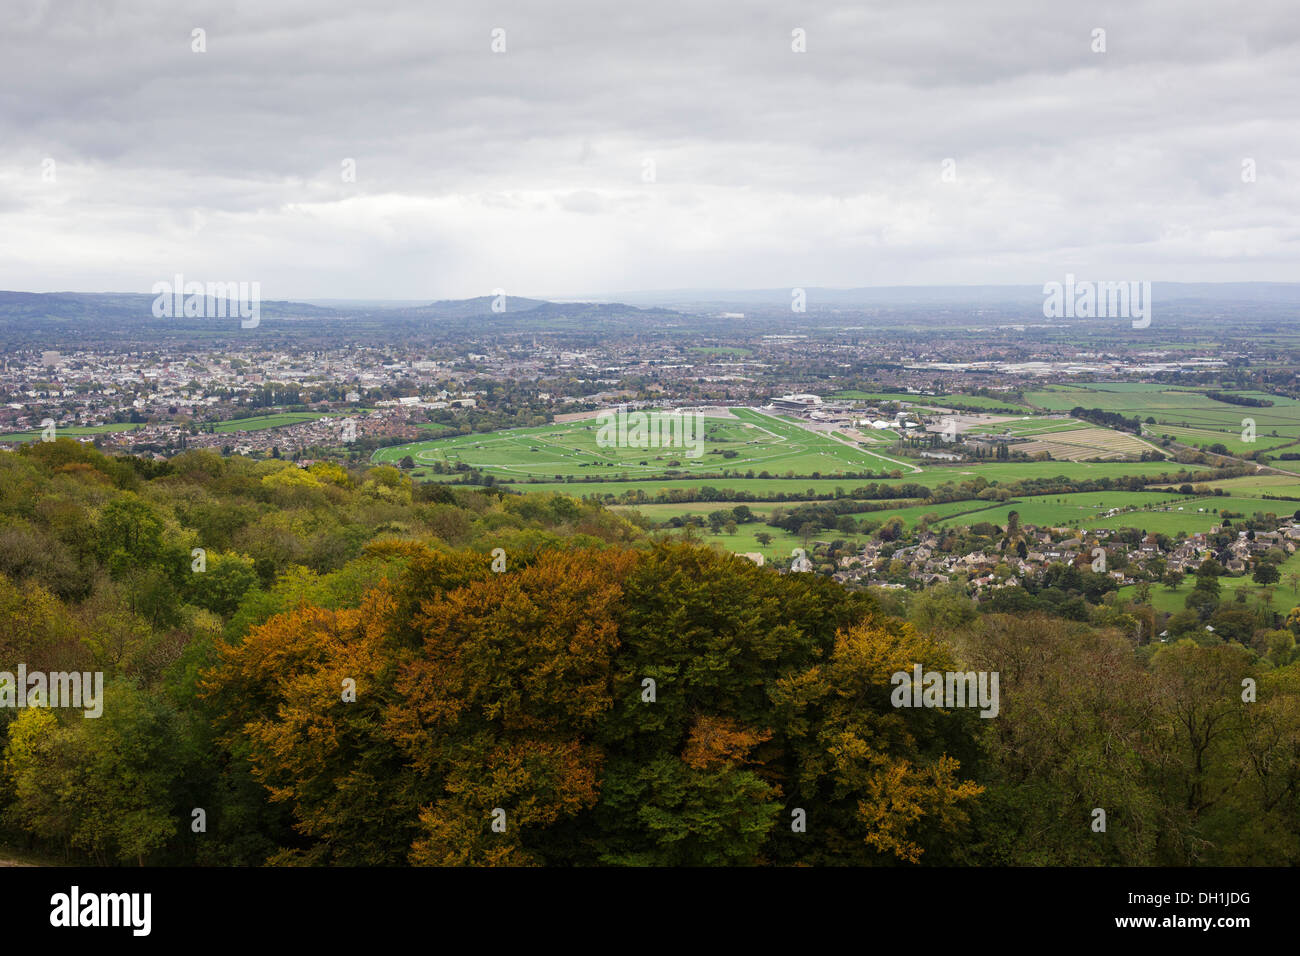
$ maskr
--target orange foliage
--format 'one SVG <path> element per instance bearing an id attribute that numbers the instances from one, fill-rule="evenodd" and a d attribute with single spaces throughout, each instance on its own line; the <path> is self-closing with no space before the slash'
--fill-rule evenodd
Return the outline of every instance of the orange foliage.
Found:
<path id="1" fill-rule="evenodd" d="M 725 764 L 742 764 L 750 762 L 748 758 L 749 751 L 772 737 L 771 731 L 760 731 L 744 727 L 730 717 L 704 716 L 697 719 L 692 727 L 688 741 L 682 754 L 682 759 L 694 769 L 713 769 Z"/>

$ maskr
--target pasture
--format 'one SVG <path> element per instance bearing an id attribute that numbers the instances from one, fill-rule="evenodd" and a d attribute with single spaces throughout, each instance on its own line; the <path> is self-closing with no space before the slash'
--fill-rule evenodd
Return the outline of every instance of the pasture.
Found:
<path id="1" fill-rule="evenodd" d="M 213 431 L 217 433 L 225 433 L 243 431 L 255 431 L 281 427 L 317 420 L 323 417 L 346 417 L 344 413 L 336 412 L 288 412 L 284 413 L 223 421 L 214 426 Z"/>
<path id="2" fill-rule="evenodd" d="M 1294 606 L 1300 605 L 1300 588 L 1293 587 L 1290 578 L 1292 574 L 1300 575 L 1300 551 L 1297 551 L 1278 567 L 1282 577 L 1277 584 L 1265 587 L 1255 583 L 1249 574 L 1234 576 L 1223 575 L 1219 579 L 1221 599 L 1231 599 L 1241 592 L 1247 594 L 1247 600 L 1253 602 L 1264 600 L 1275 610 L 1284 613 Z M 1194 588 L 1195 577 L 1189 574 L 1177 589 L 1171 590 L 1161 584 L 1152 584 L 1150 591 L 1150 603 L 1158 611 L 1173 613 L 1184 610 L 1186 598 Z M 1136 599 L 1137 584 L 1121 587 L 1120 593 L 1123 598 L 1130 600 Z"/>
<path id="3" fill-rule="evenodd" d="M 1300 401 L 1253 391 L 1234 391 L 1225 393 L 1245 398 L 1273 402 L 1269 407 L 1255 407 L 1219 401 L 1197 390 L 1156 384 L 1128 383 L 1095 383 L 1081 386 L 1053 386 L 1044 390 L 1026 393 L 1026 401 L 1050 411 L 1068 411 L 1074 407 L 1097 408 L 1131 417 L 1155 418 L 1155 426 L 1147 426 L 1156 435 L 1166 426 L 1188 430 L 1195 443 L 1207 445 L 1220 441 L 1231 449 L 1230 439 L 1235 435 L 1239 442 L 1247 419 L 1254 422 L 1258 442 L 1275 438 L 1300 442 Z M 1210 432 L 1216 435 L 1200 436 L 1199 432 Z"/>
<path id="4" fill-rule="evenodd" d="M 797 424 L 747 408 L 735 408 L 729 418 L 704 418 L 703 440 L 695 443 L 693 434 L 676 435 L 669 447 L 636 446 L 634 434 L 628 429 L 621 444 L 600 441 L 601 423 L 592 419 L 424 441 L 377 450 L 373 458 L 376 463 L 396 463 L 409 454 L 418 467 L 438 463 L 450 471 L 462 465 L 502 479 L 592 477 L 618 479 L 693 472 L 714 473 L 728 469 L 789 476 L 921 470 L 914 465 L 805 428 Z"/>
<path id="5" fill-rule="evenodd" d="M 957 483 L 979 477 L 991 482 L 1008 483 L 1023 479 L 1050 479 L 1060 477 L 1078 480 L 1095 480 L 1134 476 L 1154 476 L 1178 472 L 1183 467 L 1171 462 L 1018 462 L 991 461 L 980 463 L 962 463 L 952 466 L 931 466 L 914 473 L 900 469 L 899 477 L 890 480 L 843 478 L 753 478 L 736 475 L 721 477 L 656 479 L 624 481 L 555 481 L 521 482 L 510 486 L 520 492 L 540 491 L 559 492 L 575 496 L 618 497 L 630 492 L 650 496 L 678 491 L 685 493 L 708 487 L 725 492 L 745 492 L 769 501 L 779 494 L 788 496 L 850 494 L 858 487 L 869 482 L 890 486 L 911 483 L 932 487 L 951 482 Z"/>
<path id="6" fill-rule="evenodd" d="M 1004 529 L 1013 510 L 1018 513 L 1021 526 L 1071 528 L 1083 534 L 1091 531 L 1135 528 L 1145 533 L 1164 534 L 1172 538 L 1208 531 L 1222 522 L 1221 510 L 1236 515 L 1262 513 L 1289 514 L 1291 509 L 1278 507 L 1278 502 L 1255 498 L 1216 496 L 1186 496 L 1175 493 L 1091 492 L 1027 497 L 997 504 L 978 500 L 916 505 L 901 501 L 898 507 L 850 515 L 860 527 L 866 522 L 883 523 L 898 517 L 910 530 L 923 522 L 934 530 L 957 529 L 986 521 Z M 773 508 L 794 508 L 798 503 L 750 506 L 760 521 L 739 526 L 734 533 L 711 533 L 707 527 L 673 533 L 688 534 L 735 552 L 759 551 L 768 558 L 789 556 L 792 548 L 802 546 L 802 537 L 764 524 Z M 620 511 L 635 511 L 657 522 L 693 514 L 704 525 L 710 512 L 730 509 L 740 502 L 698 502 L 615 507 Z M 809 541 L 841 540 L 863 544 L 873 537 L 868 533 L 852 533 L 822 528 L 811 535 Z M 755 536 L 764 531 L 773 537 L 768 546 L 760 546 Z"/>
<path id="7" fill-rule="evenodd" d="M 1027 412 L 1024 406 L 976 395 L 962 394 L 924 395 L 905 393 L 849 390 L 836 393 L 828 397 L 837 400 L 860 401 L 877 403 L 888 402 L 904 403 L 918 409 L 950 407 L 945 402 L 961 405 L 966 408 L 976 408 L 983 411 L 1014 414 Z"/>
<path id="8" fill-rule="evenodd" d="M 102 434 L 132 431 L 144 427 L 141 423 L 111 423 L 102 425 L 86 426 L 58 426 L 55 433 L 59 437 L 85 437 Z M 0 435 L 0 442 L 30 442 L 40 440 L 43 429 L 39 428 L 24 431 Z"/>
<path id="9" fill-rule="evenodd" d="M 1296 506 L 1300 508 L 1300 475 L 1293 477 L 1276 474 L 1260 474 L 1209 482 L 1206 486 L 1213 489 L 1221 488 L 1230 493 L 1261 496 L 1266 495 L 1297 500 Z M 1287 501 L 1277 501 L 1273 502 L 1279 509 L 1290 510 Z M 1300 465 L 1300 461 L 1293 464 Z M 1289 465 L 1293 463 L 1283 463 Z"/>

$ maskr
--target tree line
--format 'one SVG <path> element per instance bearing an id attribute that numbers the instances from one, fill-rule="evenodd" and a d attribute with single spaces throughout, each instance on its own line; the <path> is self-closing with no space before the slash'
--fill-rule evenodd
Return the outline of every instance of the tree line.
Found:
<path id="1" fill-rule="evenodd" d="M 951 865 L 1055 863 L 1294 863 L 1300 861 L 1300 671 L 1232 643 L 1137 645 L 1124 628 L 1029 615 L 982 614 L 924 593 L 900 612 L 816 574 L 779 574 L 712 548 L 660 541 L 598 505 L 566 497 L 413 485 L 399 470 L 251 461 L 192 451 L 165 463 L 113 458 L 63 439 L 0 455 L 0 670 L 103 670 L 107 682 L 102 718 L 60 708 L 0 708 L 0 837 L 25 851 L 78 862 L 243 865 Z M 922 670 L 1000 672 L 1000 715 L 982 720 L 974 708 L 894 706 L 892 675 Z M 1107 810 L 1105 832 L 1092 828 L 1094 808 Z M 1243 700 L 1243 680 L 1257 683 L 1256 697 Z"/>

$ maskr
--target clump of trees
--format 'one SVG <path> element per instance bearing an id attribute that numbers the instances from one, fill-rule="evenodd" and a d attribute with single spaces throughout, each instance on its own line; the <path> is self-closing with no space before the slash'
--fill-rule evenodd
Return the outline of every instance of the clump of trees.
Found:
<path id="1" fill-rule="evenodd" d="M 1075 406 L 1070 413 L 1071 417 L 1091 422 L 1101 426 L 1140 434 L 1142 421 L 1140 416 L 1126 417 L 1120 413 L 1097 408 L 1088 409 L 1081 406 Z"/>
<path id="2" fill-rule="evenodd" d="M 569 497 L 416 485 L 398 469 L 246 461 L 191 451 L 165 464 L 109 457 L 62 440 L 0 455 L 0 670 L 103 671 L 106 691 L 101 718 L 65 708 L 0 708 L 0 837 L 31 852 L 79 862 L 320 865 L 1279 864 L 1300 862 L 1300 677 L 1291 629 L 1276 629 L 1264 650 L 1221 640 L 1136 642 L 1127 612 L 1100 595 L 1107 618 L 978 612 L 957 589 L 938 589 L 889 605 L 816 574 L 782 574 L 692 542 L 661 543 L 621 516 Z M 974 707 L 894 707 L 893 674 L 925 671 L 992 671 L 1002 678 L 999 715 L 986 721 Z M 1041 591 L 1087 592 L 1088 573 L 1065 568 Z M 1106 834 L 1088 826 L 1095 806 L 1108 809 Z M 193 832 L 194 808 L 204 809 L 206 832 Z"/>

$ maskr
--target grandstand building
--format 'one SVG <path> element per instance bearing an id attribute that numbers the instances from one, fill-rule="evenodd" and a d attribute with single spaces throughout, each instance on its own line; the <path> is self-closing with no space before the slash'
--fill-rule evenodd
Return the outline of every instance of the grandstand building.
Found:
<path id="1" fill-rule="evenodd" d="M 818 395 L 806 393 L 802 394 L 792 394 L 774 398 L 770 402 L 770 406 L 783 411 L 808 412 L 822 405 L 822 400 Z"/>

